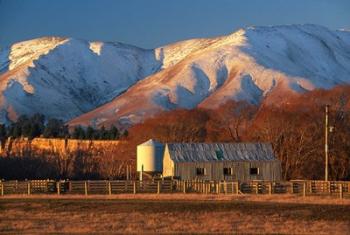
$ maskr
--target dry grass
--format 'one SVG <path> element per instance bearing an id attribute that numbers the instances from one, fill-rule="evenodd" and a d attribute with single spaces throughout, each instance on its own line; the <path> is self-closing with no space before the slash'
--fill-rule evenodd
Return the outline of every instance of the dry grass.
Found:
<path id="1" fill-rule="evenodd" d="M 286 195 L 280 196 L 249 196 L 176 194 L 148 195 L 133 195 L 93 196 L 84 197 L 80 196 L 34 196 L 30 197 L 7 196 L 0 199 L 0 232 L 5 233 L 53 233 L 57 232 L 66 233 L 93 233 L 97 232 L 108 233 L 215 233 L 290 234 L 350 234 L 350 200 L 344 200 L 316 197 L 304 199 Z"/>

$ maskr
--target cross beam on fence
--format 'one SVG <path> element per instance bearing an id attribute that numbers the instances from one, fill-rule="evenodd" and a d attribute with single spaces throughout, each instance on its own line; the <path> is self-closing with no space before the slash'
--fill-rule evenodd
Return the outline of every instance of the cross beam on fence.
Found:
<path id="1" fill-rule="evenodd" d="M 328 195 L 337 196 L 340 198 L 350 198 L 350 181 L 304 181 L 300 180 L 296 181 L 281 182 L 259 181 L 237 182 L 239 181 L 216 181 L 194 180 L 157 180 L 141 181 L 119 180 L 105 181 L 107 180 L 89 181 L 66 181 L 44 180 L 16 181 L 0 181 L 0 196 L 15 194 L 52 194 L 63 195 L 67 194 L 86 195 L 107 195 L 131 193 L 153 193 L 157 194 L 166 193 L 186 193 L 215 194 L 255 194 L 260 195 L 264 194 L 268 195 L 277 194 L 288 194 L 299 195 L 305 197 L 311 195 Z"/>

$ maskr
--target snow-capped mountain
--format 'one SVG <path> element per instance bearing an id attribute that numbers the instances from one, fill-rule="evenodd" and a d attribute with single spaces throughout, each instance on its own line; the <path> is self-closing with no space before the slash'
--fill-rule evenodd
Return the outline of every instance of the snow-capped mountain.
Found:
<path id="1" fill-rule="evenodd" d="M 229 35 L 215 38 L 187 40 L 151 50 L 146 50 L 119 43 L 88 42 L 82 40 L 59 38 L 44 38 L 18 43 L 0 52 L 0 117 L 2 121 L 13 120 L 20 114 L 31 114 L 39 112 L 47 116 L 70 120 L 71 125 L 108 125 L 118 123 L 136 123 L 163 110 L 200 107 L 213 108 L 228 100 L 245 100 L 252 103 L 278 104 L 285 101 L 289 96 L 320 88 L 331 88 L 338 84 L 350 84 L 350 31 L 333 31 L 318 25 L 291 25 L 287 26 L 253 27 L 239 30 Z"/>
<path id="2" fill-rule="evenodd" d="M 93 109 L 117 96 L 138 81 L 160 69 L 161 64 L 154 56 L 153 50 L 146 50 L 124 44 L 116 43 L 90 42 L 74 39 L 52 38 L 40 38 L 15 44 L 0 52 L 0 120 L 4 122 L 15 119 L 17 115 L 24 114 L 31 115 L 35 113 L 42 113 L 48 116 L 68 120 Z"/>
<path id="3" fill-rule="evenodd" d="M 292 95 L 320 88 L 328 89 L 340 84 L 350 84 L 350 33 L 345 31 L 332 31 L 321 26 L 311 25 L 292 25 L 290 26 L 253 27 L 239 30 L 232 34 L 222 37 L 187 41 L 165 47 L 157 50 L 165 50 L 164 57 L 174 58 L 173 53 L 179 50 L 187 54 L 180 59 L 173 60 L 172 65 L 165 68 L 151 75 L 135 84 L 124 93 L 104 105 L 69 122 L 74 125 L 80 124 L 107 125 L 118 122 L 123 123 L 134 123 L 163 110 L 169 110 L 179 108 L 192 108 L 196 107 L 213 108 L 228 100 L 244 100 L 256 104 L 264 103 L 277 104 L 284 102 Z"/>

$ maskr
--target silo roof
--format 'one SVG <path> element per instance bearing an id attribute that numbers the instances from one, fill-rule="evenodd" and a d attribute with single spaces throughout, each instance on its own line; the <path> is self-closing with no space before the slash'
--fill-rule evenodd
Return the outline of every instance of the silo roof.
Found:
<path id="1" fill-rule="evenodd" d="M 164 146 L 162 143 L 152 139 L 149 139 L 149 140 L 137 146 Z"/>
<path id="2" fill-rule="evenodd" d="M 170 143 L 167 144 L 169 151 L 171 159 L 175 162 L 198 162 L 221 161 L 266 161 L 277 160 L 275 159 L 271 144 L 267 143 Z"/>

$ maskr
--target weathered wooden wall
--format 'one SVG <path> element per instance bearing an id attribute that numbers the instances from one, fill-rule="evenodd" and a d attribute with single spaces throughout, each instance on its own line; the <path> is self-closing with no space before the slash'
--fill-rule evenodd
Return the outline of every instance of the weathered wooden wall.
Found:
<path id="1" fill-rule="evenodd" d="M 240 162 L 228 161 L 206 162 L 197 162 L 175 163 L 175 176 L 179 176 L 181 179 L 186 180 L 200 179 L 201 180 L 236 180 L 243 181 L 256 180 L 281 181 L 281 166 L 280 161 L 276 160 L 274 161 L 250 161 Z M 224 167 L 233 168 L 233 176 L 224 176 L 223 169 Z M 201 176 L 196 175 L 196 168 L 206 168 L 206 175 Z M 250 175 L 250 168 L 252 167 L 259 168 L 259 175 Z"/>

